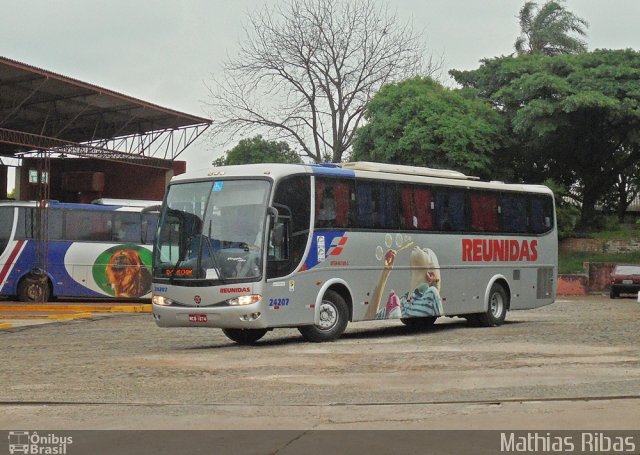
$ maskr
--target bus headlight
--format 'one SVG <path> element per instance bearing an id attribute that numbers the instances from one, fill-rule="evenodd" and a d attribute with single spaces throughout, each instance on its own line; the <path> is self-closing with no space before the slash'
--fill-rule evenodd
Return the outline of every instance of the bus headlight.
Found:
<path id="1" fill-rule="evenodd" d="M 247 305 L 259 302 L 261 299 L 261 295 L 247 295 L 229 299 L 227 301 L 228 304 L 234 306 Z"/>
<path id="2" fill-rule="evenodd" d="M 153 295 L 152 298 L 152 303 L 156 305 L 167 306 L 172 304 L 173 300 L 168 298 L 161 295 Z"/>

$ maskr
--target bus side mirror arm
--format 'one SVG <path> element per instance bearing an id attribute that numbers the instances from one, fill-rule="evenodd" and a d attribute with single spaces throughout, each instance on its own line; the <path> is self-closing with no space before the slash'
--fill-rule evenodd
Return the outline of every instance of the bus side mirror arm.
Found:
<path id="1" fill-rule="evenodd" d="M 271 233 L 271 243 L 278 248 L 281 247 L 284 242 L 284 224 L 280 223 L 281 224 L 277 224 L 272 228 Z"/>
<path id="2" fill-rule="evenodd" d="M 271 206 L 267 208 L 267 212 L 270 218 L 269 220 L 270 234 L 270 241 L 274 246 L 279 247 L 283 244 L 283 240 L 284 226 L 282 223 L 279 223 L 279 211 L 275 207 Z"/>
<path id="3" fill-rule="evenodd" d="M 270 218 L 270 228 L 273 228 L 276 224 L 278 220 L 279 216 L 279 212 L 278 211 L 275 207 L 271 206 L 267 208 L 267 213 Z"/>

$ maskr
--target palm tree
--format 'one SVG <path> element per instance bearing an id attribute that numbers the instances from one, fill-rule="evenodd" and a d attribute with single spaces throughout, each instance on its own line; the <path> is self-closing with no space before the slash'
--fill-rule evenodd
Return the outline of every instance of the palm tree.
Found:
<path id="1" fill-rule="evenodd" d="M 548 55 L 553 55 L 586 52 L 587 48 L 586 42 L 570 34 L 574 33 L 582 37 L 586 36 L 586 28 L 588 28 L 588 22 L 565 9 L 561 2 L 564 0 L 549 0 L 539 8 L 536 2 L 527 1 L 519 12 L 519 19 L 521 31 L 521 35 L 516 41 L 514 46 L 518 55 L 541 53 Z"/>

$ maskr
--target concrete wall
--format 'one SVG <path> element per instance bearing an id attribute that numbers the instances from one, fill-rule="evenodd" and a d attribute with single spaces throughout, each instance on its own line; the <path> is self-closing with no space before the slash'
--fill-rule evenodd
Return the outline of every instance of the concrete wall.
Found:
<path id="1" fill-rule="evenodd" d="M 583 274 L 566 274 L 558 276 L 558 280 L 557 295 L 563 295 L 567 296 L 572 295 L 586 295 L 588 292 L 588 276 Z"/>

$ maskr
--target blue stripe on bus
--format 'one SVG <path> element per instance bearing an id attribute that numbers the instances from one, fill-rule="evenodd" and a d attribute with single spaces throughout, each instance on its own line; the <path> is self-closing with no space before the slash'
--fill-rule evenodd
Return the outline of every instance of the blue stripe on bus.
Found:
<path id="1" fill-rule="evenodd" d="M 327 163 L 323 164 L 319 164 L 310 166 L 314 175 L 326 175 L 348 177 L 355 177 L 355 171 L 348 169 L 344 169 L 335 164 Z"/>
<path id="2" fill-rule="evenodd" d="M 313 233 L 311 246 L 303 267 L 303 271 L 312 269 L 328 259 L 332 245 L 333 240 L 339 237 L 344 237 L 345 231 L 343 230 L 315 230 Z M 318 255 L 318 237 L 323 237 L 325 242 L 324 251 L 324 261 L 320 261 Z"/>
<path id="3" fill-rule="evenodd" d="M 92 204 L 64 203 L 56 202 L 50 202 L 49 205 L 50 208 L 56 208 L 74 210 L 78 210 L 80 209 L 84 210 L 101 211 L 115 211 L 123 206 L 108 205 Z"/>

